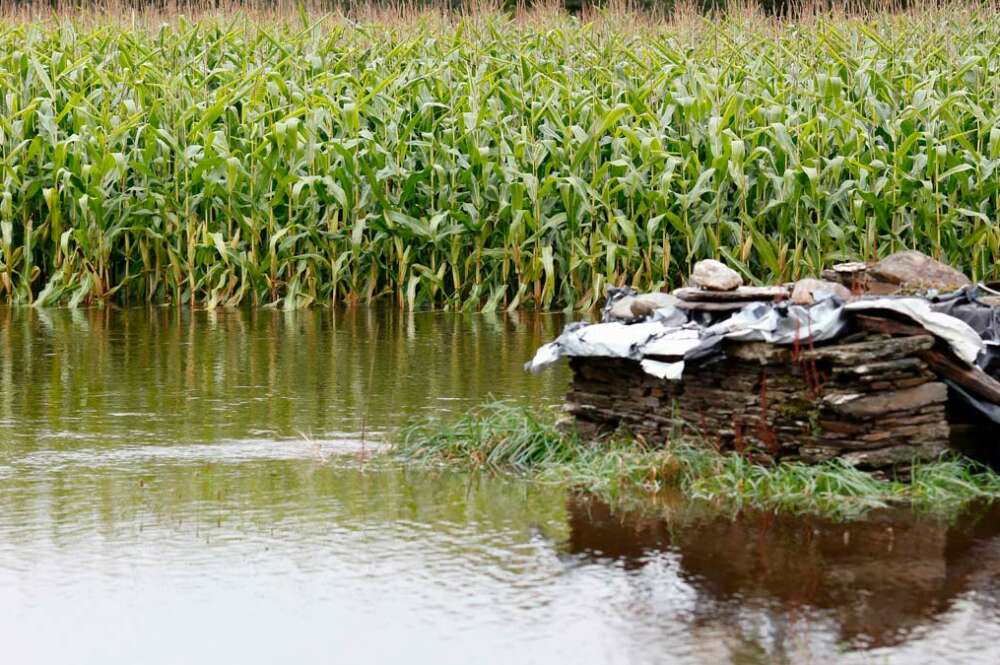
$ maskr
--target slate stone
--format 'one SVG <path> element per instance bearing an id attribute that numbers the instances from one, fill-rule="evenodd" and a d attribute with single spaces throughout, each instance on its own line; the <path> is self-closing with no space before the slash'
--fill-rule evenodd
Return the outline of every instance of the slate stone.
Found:
<path id="1" fill-rule="evenodd" d="M 887 339 L 879 339 L 851 344 L 825 346 L 802 352 L 801 358 L 807 361 L 826 360 L 842 366 L 852 366 L 907 357 L 932 348 L 934 344 L 934 338 L 929 335 L 916 336 Z"/>
<path id="2" fill-rule="evenodd" d="M 790 348 L 762 342 L 731 342 L 727 341 L 722 343 L 726 354 L 731 357 L 740 360 L 753 362 L 763 365 L 787 365 L 791 363 L 792 352 Z"/>
<path id="3" fill-rule="evenodd" d="M 671 293 L 682 301 L 711 303 L 722 302 L 735 302 L 744 303 L 758 301 L 771 301 L 788 298 L 789 293 L 786 288 L 778 286 L 770 287 L 741 287 L 728 291 L 716 291 L 687 287 L 677 289 Z"/>
<path id="4" fill-rule="evenodd" d="M 863 262 L 845 262 L 833 266 L 822 271 L 821 275 L 824 280 L 836 282 L 850 288 L 857 286 L 863 286 L 867 279 L 867 271 L 868 265 Z"/>
<path id="5" fill-rule="evenodd" d="M 928 382 L 916 387 L 895 391 L 888 391 L 869 394 L 823 396 L 824 404 L 836 413 L 853 418 L 875 418 L 888 413 L 903 411 L 915 411 L 932 404 L 943 403 L 947 400 L 947 386 L 942 382 Z"/>

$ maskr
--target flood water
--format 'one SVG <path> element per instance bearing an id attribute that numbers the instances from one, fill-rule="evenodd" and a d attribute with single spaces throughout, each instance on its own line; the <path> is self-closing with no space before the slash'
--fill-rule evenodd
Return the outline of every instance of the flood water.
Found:
<path id="1" fill-rule="evenodd" d="M 369 310 L 305 312 L 45 311 L 0 309 L 0 653 L 4 663 L 562 663 L 1000 663 L 1000 511 L 973 506 L 957 522 L 889 510 L 852 523 L 754 513 L 723 516 L 674 495 L 625 511 L 561 488 L 516 480 L 371 463 L 382 433 L 417 415 L 456 415 L 491 395 L 532 404 L 557 402 L 567 379 L 565 367 L 534 377 L 522 373 L 521 364 L 565 323 L 558 315 L 485 316 Z"/>

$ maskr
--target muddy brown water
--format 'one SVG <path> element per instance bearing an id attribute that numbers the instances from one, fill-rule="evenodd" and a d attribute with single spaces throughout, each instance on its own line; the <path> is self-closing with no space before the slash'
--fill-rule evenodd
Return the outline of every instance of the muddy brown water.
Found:
<path id="1" fill-rule="evenodd" d="M 382 433 L 420 414 L 456 415 L 491 395 L 532 404 L 556 403 L 568 377 L 563 367 L 533 378 L 520 365 L 564 324 L 558 315 L 485 316 L 369 310 L 317 312 L 40 311 L 0 309 L 0 641 L 3 663 L 333 662 L 338 663 L 1000 663 L 1000 510 L 976 505 L 952 522 L 903 510 L 878 512 L 846 525 L 815 518 L 753 513 L 722 515 L 673 495 L 624 511 L 558 487 L 514 479 L 372 464 L 369 458 Z"/>

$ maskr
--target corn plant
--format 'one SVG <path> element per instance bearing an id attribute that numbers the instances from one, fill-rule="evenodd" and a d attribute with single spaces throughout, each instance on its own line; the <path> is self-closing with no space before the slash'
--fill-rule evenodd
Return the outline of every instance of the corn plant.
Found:
<path id="1" fill-rule="evenodd" d="M 119 21 L 11 21 L 0 27 L 0 302 L 57 305 L 166 303 L 201 307 L 264 306 L 294 308 L 391 298 L 402 307 L 441 306 L 459 309 L 590 308 L 611 284 L 660 289 L 681 284 L 694 261 L 708 257 L 724 259 L 752 281 L 769 282 L 813 275 L 835 260 L 872 259 L 902 248 L 918 248 L 981 279 L 997 278 L 1000 141 L 1000 14 L 987 8 L 913 11 L 877 17 L 822 16 L 793 23 L 729 16 L 716 21 L 605 23 L 555 17 L 533 22 L 498 16 L 385 23 L 307 17 L 263 22 L 240 16 L 126 25 Z"/>

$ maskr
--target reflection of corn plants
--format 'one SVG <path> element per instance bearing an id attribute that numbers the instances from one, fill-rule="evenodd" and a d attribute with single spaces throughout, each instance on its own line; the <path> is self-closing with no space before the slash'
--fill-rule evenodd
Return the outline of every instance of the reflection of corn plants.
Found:
<path id="1" fill-rule="evenodd" d="M 0 30 L 0 300 L 54 304 L 167 302 L 212 307 L 245 303 L 290 308 L 391 297 L 403 308 L 429 303 L 469 309 L 590 307 L 608 284 L 675 285 L 699 257 L 719 257 L 760 280 L 791 279 L 843 258 L 872 258 L 903 247 L 916 247 L 984 278 L 997 277 L 1000 128 L 995 70 L 1000 66 L 1000 19 L 994 12 L 944 11 L 868 19 L 831 18 L 784 26 L 735 18 L 682 30 L 672 25 L 610 28 L 554 18 L 538 24 L 490 17 L 450 26 L 440 21 L 393 27 L 339 23 L 263 27 L 244 20 L 179 22 L 159 28 L 11 23 Z"/>

